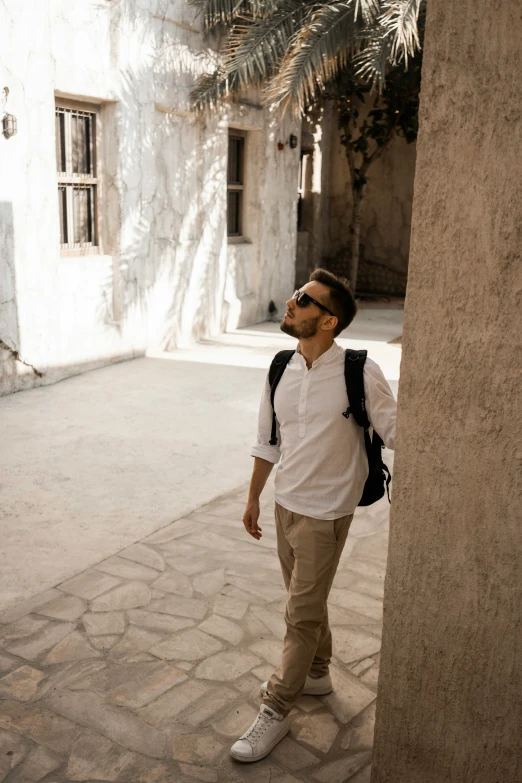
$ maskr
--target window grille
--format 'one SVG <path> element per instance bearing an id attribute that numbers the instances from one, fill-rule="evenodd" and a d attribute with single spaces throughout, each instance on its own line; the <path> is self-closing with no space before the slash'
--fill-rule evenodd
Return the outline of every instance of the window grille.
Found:
<path id="1" fill-rule="evenodd" d="M 88 248 L 97 246 L 97 230 L 96 197 L 98 181 L 96 175 L 96 112 L 56 106 L 56 147 L 58 182 L 58 199 L 60 218 L 60 243 L 62 248 L 67 249 Z"/>
<path id="2" fill-rule="evenodd" d="M 229 237 L 237 237 L 242 236 L 242 222 L 244 179 L 244 156 L 245 138 L 236 133 L 229 134 L 228 159 L 227 194 L 227 232 Z"/>

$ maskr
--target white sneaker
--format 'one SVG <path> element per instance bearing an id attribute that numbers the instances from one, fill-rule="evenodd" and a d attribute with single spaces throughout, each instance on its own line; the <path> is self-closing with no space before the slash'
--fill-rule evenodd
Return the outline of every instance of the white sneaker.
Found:
<path id="1" fill-rule="evenodd" d="M 313 678 L 309 675 L 307 676 L 304 688 L 301 695 L 310 695 L 317 696 L 326 695 L 332 692 L 333 686 L 330 674 L 319 678 Z M 266 695 L 268 688 L 268 681 L 261 684 L 261 695 Z"/>
<path id="2" fill-rule="evenodd" d="M 244 762 L 254 762 L 266 757 L 279 741 L 288 733 L 290 726 L 289 719 L 281 715 L 266 705 L 262 705 L 258 716 L 248 730 L 233 745 L 230 752 L 234 759 Z"/>

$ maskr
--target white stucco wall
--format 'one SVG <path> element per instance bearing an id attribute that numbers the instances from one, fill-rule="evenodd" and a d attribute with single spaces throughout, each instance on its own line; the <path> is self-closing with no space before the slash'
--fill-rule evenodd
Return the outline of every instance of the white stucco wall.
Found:
<path id="1" fill-rule="evenodd" d="M 267 110 L 248 103 L 232 106 L 225 114 L 199 119 L 190 111 L 189 92 L 197 76 L 210 68 L 218 56 L 212 41 L 204 39 L 195 10 L 182 0 L 23 0 L 4 0 L 0 10 L 0 90 L 5 84 L 11 91 L 6 109 L 18 118 L 18 135 L 0 141 L 0 394 L 53 381 L 95 366 L 143 354 L 149 348 L 169 349 L 232 327 L 263 320 L 271 298 L 281 309 L 295 281 L 296 197 L 299 149 L 276 149 L 296 128 Z M 93 102 L 101 106 L 100 181 L 99 193 L 101 253 L 69 257 L 60 252 L 54 117 L 55 96 Z M 229 245 L 226 233 L 226 194 L 228 127 L 246 129 L 245 242 Z M 44 375 L 40 377 L 14 357 L 13 352 Z"/>

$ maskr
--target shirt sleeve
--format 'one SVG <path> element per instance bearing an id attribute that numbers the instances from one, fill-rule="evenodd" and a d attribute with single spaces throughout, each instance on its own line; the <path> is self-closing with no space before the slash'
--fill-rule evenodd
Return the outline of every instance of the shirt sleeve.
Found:
<path id="1" fill-rule="evenodd" d="M 367 411 L 368 417 L 373 428 L 382 439 L 386 447 L 394 450 L 396 431 L 396 415 L 397 405 L 390 387 L 378 365 L 372 360 L 367 358 L 364 368 L 364 383 Z"/>
<path id="2" fill-rule="evenodd" d="M 276 425 L 277 445 L 270 445 L 273 411 L 270 399 L 270 386 L 267 374 L 264 390 L 262 394 L 259 411 L 257 440 L 251 450 L 251 456 L 258 457 L 275 464 L 279 462 L 281 454 L 280 447 L 280 431 L 278 422 Z"/>

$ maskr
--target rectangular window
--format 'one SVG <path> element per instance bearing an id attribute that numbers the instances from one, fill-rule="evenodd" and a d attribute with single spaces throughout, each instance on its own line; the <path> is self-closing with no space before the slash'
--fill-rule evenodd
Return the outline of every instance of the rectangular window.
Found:
<path id="1" fill-rule="evenodd" d="M 245 137 L 237 131 L 232 131 L 229 133 L 228 156 L 227 197 L 227 232 L 229 237 L 238 237 L 242 236 L 242 222 L 243 202 L 244 180 L 244 159 Z"/>
<path id="2" fill-rule="evenodd" d="M 304 226 L 303 214 L 305 197 L 310 191 L 311 164 L 312 158 L 311 154 L 307 152 L 301 151 L 298 185 L 298 203 L 297 207 L 298 231 L 306 230 Z"/>
<path id="3" fill-rule="evenodd" d="M 58 182 L 58 201 L 60 217 L 60 244 L 63 249 L 79 249 L 97 246 L 97 203 L 96 199 L 98 182 L 96 168 L 96 111 L 89 107 L 79 109 L 56 105 L 56 147 Z"/>

